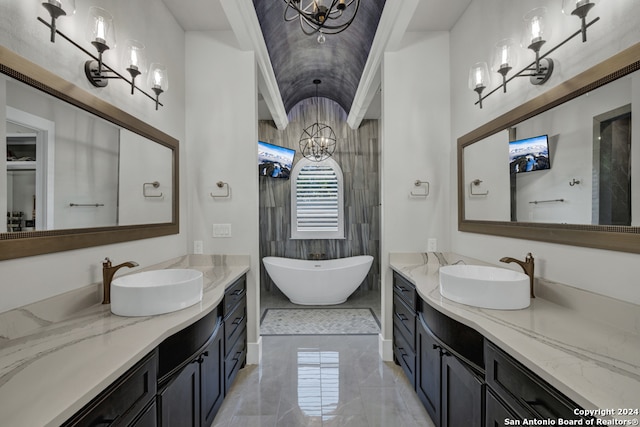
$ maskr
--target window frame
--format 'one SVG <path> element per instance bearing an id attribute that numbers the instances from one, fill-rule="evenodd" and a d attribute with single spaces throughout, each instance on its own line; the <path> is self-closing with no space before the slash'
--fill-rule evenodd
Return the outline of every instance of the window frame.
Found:
<path id="1" fill-rule="evenodd" d="M 342 170 L 338 163 L 330 157 L 327 159 L 317 162 L 304 158 L 300 159 L 295 165 L 291 174 L 291 225 L 290 229 L 291 235 L 291 239 L 322 239 L 326 240 L 333 239 L 345 239 L 344 214 L 344 182 Z M 335 172 L 337 184 L 338 208 L 337 230 L 302 230 L 298 229 L 297 218 L 297 182 L 299 174 L 304 167 L 310 165 L 325 165 L 331 168 Z"/>

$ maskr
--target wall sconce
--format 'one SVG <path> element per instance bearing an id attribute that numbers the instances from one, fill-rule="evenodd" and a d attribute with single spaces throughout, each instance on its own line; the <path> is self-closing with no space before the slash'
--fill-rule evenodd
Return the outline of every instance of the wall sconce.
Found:
<path id="1" fill-rule="evenodd" d="M 156 104 L 156 110 L 158 109 L 159 101 L 159 95 L 168 89 L 168 76 L 166 67 L 163 65 L 158 63 L 154 63 L 150 65 L 149 80 L 149 85 L 157 97 L 155 98 Z"/>
<path id="2" fill-rule="evenodd" d="M 113 23 L 113 18 L 109 12 L 101 8 L 95 6 L 90 8 L 87 29 L 87 33 L 89 41 L 95 48 L 98 53 L 98 60 L 89 60 L 85 62 L 85 73 L 89 81 L 96 87 L 103 87 L 107 86 L 109 77 L 103 71 L 103 53 L 110 49 L 110 47 L 115 47 L 115 29 Z"/>
<path id="3" fill-rule="evenodd" d="M 535 53 L 535 61 L 526 66 L 507 79 L 507 74 L 512 70 L 517 61 L 514 43 L 508 39 L 501 40 L 495 46 L 492 70 L 502 75 L 502 83 L 496 88 L 482 96 L 482 91 L 486 88 L 486 84 L 478 84 L 479 78 L 472 82 L 472 75 L 482 75 L 477 63 L 471 68 L 469 80 L 469 87 L 478 93 L 479 98 L 476 102 L 482 109 L 482 101 L 502 87 L 505 94 L 507 83 L 517 77 L 530 77 L 530 82 L 535 85 L 543 84 L 549 79 L 553 71 L 553 59 L 546 57 L 578 35 L 582 34 L 583 43 L 586 41 L 586 29 L 601 18 L 597 17 L 590 22 L 586 22 L 587 13 L 594 7 L 594 0 L 563 0 L 563 11 L 581 18 L 581 28 L 542 55 L 541 48 L 545 45 L 549 32 L 545 25 L 546 8 L 534 8 L 523 17 L 526 25 L 521 45 Z M 489 79 L 482 79 L 483 83 Z"/>
<path id="4" fill-rule="evenodd" d="M 53 44 L 55 42 L 56 26 L 56 19 L 62 16 L 71 15 L 75 14 L 75 0 L 49 0 L 42 2 L 42 6 L 49 12 L 51 18 L 50 29 L 51 27 L 50 40 Z"/>
<path id="5" fill-rule="evenodd" d="M 490 84 L 490 77 L 487 62 L 478 62 L 470 69 L 468 82 L 469 88 L 477 92 L 479 99 L 480 108 L 482 108 L 482 93 L 486 87 Z"/>
<path id="6" fill-rule="evenodd" d="M 563 0 L 562 10 L 564 14 L 576 16 L 581 19 L 581 25 L 582 41 L 585 42 L 587 41 L 587 28 L 586 17 L 590 10 L 595 6 L 596 0 Z"/>
<path id="7" fill-rule="evenodd" d="M 135 83 L 136 77 L 143 73 L 146 68 L 146 64 L 145 47 L 143 43 L 130 39 L 125 42 L 125 46 L 123 53 L 122 64 L 126 64 L 126 69 L 131 76 L 131 94 L 134 95 Z"/>
<path id="8" fill-rule="evenodd" d="M 493 65 L 492 70 L 502 75 L 502 78 L 504 93 L 506 93 L 506 77 L 509 72 L 517 64 L 517 55 L 515 45 L 512 39 L 504 39 L 497 43 L 495 47 Z"/>
<path id="9" fill-rule="evenodd" d="M 113 18 L 109 12 L 98 7 L 90 7 L 87 29 L 87 38 L 97 52 L 96 56 L 57 29 L 54 21 L 59 17 L 75 12 L 75 0 L 49 0 L 42 3 L 43 7 L 48 11 L 51 17 L 51 24 L 38 16 L 38 20 L 51 29 L 51 42 L 55 42 L 55 34 L 59 35 L 91 58 L 84 63 L 85 74 L 92 85 L 98 87 L 106 87 L 109 79 L 120 79 L 128 83 L 131 87 L 132 96 L 136 89 L 156 103 L 156 109 L 164 104 L 159 102 L 159 95 L 168 89 L 167 68 L 155 63 L 156 67 L 152 69 L 154 78 L 149 80 L 150 87 L 155 94 L 154 96 L 146 92 L 135 84 L 135 79 L 146 71 L 145 47 L 143 43 L 133 40 L 126 40 L 122 55 L 122 61 L 129 75 L 130 79 L 119 73 L 103 61 L 103 54 L 108 50 L 115 48 L 115 29 Z"/>

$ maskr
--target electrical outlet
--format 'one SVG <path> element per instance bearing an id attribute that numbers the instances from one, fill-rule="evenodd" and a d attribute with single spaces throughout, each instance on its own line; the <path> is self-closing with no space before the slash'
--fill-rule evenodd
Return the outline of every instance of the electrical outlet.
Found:
<path id="1" fill-rule="evenodd" d="M 195 240 L 194 243 L 193 250 L 194 254 L 203 254 L 203 241 L 199 240 Z"/>
<path id="2" fill-rule="evenodd" d="M 437 251 L 437 239 L 435 238 L 429 238 L 427 244 L 427 248 L 428 252 L 433 252 Z"/>
<path id="3" fill-rule="evenodd" d="M 212 234 L 214 238 L 227 238 L 231 237 L 231 224 L 213 224 L 213 234 Z"/>

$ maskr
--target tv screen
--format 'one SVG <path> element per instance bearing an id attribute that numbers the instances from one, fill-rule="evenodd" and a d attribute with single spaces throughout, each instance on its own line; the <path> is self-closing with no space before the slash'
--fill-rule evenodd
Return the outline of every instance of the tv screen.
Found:
<path id="1" fill-rule="evenodd" d="M 513 141 L 509 142 L 509 150 L 510 172 L 511 174 L 550 169 L 550 163 L 548 141 L 547 134 L 535 137 Z"/>
<path id="2" fill-rule="evenodd" d="M 289 179 L 295 154 L 295 150 L 259 141 L 258 144 L 259 150 L 258 155 L 259 171 L 259 175 L 275 178 Z"/>

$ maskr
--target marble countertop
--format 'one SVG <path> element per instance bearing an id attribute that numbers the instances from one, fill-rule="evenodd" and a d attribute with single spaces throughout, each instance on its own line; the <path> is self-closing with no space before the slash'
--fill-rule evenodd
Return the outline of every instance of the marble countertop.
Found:
<path id="1" fill-rule="evenodd" d="M 640 409 L 640 335 L 631 330 L 639 325 L 618 325 L 602 322 L 595 311 L 590 315 L 558 302 L 538 297 L 532 300 L 529 308 L 520 310 L 495 310 L 478 308 L 457 303 L 442 297 L 439 292 L 439 266 L 462 261 L 467 264 L 488 264 L 453 253 L 406 253 L 402 254 L 391 254 L 391 268 L 416 285 L 418 294 L 424 301 L 448 316 L 475 329 L 585 409 L 616 409 L 621 408 Z M 602 297 L 598 304 L 605 310 L 629 311 L 632 319 L 640 319 L 640 307 Z M 569 291 L 573 300 L 581 298 L 581 292 Z M 638 415 L 630 417 L 615 416 L 616 419 L 640 419 Z"/>
<path id="2" fill-rule="evenodd" d="M 81 289 L 15 310 L 0 314 L 0 420 L 0 424 L 10 426 L 58 426 L 67 419 L 168 337 L 206 315 L 222 301 L 225 288 L 249 270 L 249 256 L 219 256 L 189 255 L 137 271 L 164 268 L 192 268 L 204 272 L 204 289 L 202 302 L 179 311 L 162 315 L 142 317 L 120 317 L 110 313 L 110 305 L 101 305 L 96 285 Z"/>

